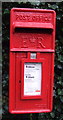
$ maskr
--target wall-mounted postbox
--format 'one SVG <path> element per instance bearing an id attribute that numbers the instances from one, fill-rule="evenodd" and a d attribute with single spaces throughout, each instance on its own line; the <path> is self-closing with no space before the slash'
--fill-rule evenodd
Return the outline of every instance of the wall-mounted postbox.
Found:
<path id="1" fill-rule="evenodd" d="M 14 8 L 11 10 L 10 23 L 10 73 L 9 92 L 9 111 L 12 113 L 33 113 L 50 112 L 52 109 L 53 93 L 53 89 L 54 65 L 54 61 L 55 43 L 55 17 L 56 19 L 55 12 L 52 10 L 33 9 L 16 8 Z"/>

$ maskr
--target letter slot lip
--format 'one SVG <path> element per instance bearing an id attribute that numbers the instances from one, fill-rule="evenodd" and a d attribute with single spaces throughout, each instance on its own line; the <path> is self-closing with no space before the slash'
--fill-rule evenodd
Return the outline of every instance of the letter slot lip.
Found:
<path id="1" fill-rule="evenodd" d="M 39 28 L 48 29 L 52 29 L 53 31 L 53 24 L 49 23 L 45 23 L 33 22 L 34 23 L 30 22 L 14 22 L 13 25 L 13 29 L 18 28 Z"/>

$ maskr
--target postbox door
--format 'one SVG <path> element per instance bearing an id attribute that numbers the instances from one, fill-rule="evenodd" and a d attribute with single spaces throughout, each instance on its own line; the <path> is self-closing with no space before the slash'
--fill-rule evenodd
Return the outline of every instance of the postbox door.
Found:
<path id="1" fill-rule="evenodd" d="M 34 60 L 26 59 L 28 55 L 27 55 L 26 51 L 25 53 L 15 53 L 15 76 L 16 74 L 15 79 L 14 85 L 15 87 L 15 101 L 14 99 L 16 109 L 19 109 L 22 113 L 24 109 L 25 112 L 30 110 L 31 108 L 31 112 L 35 110 L 36 111 L 38 111 L 38 109 L 42 110 L 43 112 L 45 108 L 45 111 L 49 111 L 48 110 L 53 108 L 51 108 L 52 100 L 52 96 L 50 91 L 52 90 L 51 84 L 53 83 L 52 76 L 53 72 L 53 68 L 51 66 L 53 63 L 49 60 L 53 58 L 54 57 L 50 54 L 46 53 L 47 54 L 43 53 L 39 53 L 39 60 Z M 36 64 L 40 63 L 41 65 L 41 94 L 39 95 L 36 94 L 34 95 L 29 92 L 28 92 L 29 94 L 27 95 L 26 93 L 24 94 L 24 79 L 27 80 L 24 77 L 24 67 L 25 63 L 29 63 L 31 62 Z M 29 88 L 30 90 L 30 87 Z M 26 89 L 25 91 L 26 92 Z"/>

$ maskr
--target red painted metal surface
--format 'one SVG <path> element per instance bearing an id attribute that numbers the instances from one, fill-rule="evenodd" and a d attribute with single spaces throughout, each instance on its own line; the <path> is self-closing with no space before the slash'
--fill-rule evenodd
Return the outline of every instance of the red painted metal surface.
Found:
<path id="1" fill-rule="evenodd" d="M 11 10 L 10 23 L 10 71 L 9 90 L 9 112 L 12 113 L 18 113 L 16 114 L 23 113 L 36 113 L 47 112 L 51 112 L 53 105 L 53 89 L 54 79 L 53 81 L 54 75 L 54 61 L 55 43 L 55 22 L 56 16 L 54 11 L 52 10 L 33 9 L 19 8 L 14 8 Z M 37 63 L 35 64 L 41 63 L 41 94 L 39 95 L 24 95 L 24 64 L 26 63 Z M 36 58 L 31 58 L 31 54 L 32 54 L 34 53 L 36 54 Z"/>

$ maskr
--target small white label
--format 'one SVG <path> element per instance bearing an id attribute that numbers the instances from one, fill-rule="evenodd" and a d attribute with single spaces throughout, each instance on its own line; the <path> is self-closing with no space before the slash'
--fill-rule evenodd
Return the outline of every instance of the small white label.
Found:
<path id="1" fill-rule="evenodd" d="M 41 95 L 41 75 L 42 71 L 41 67 L 41 63 L 33 63 L 29 62 L 31 63 L 25 63 L 24 66 L 24 95 L 30 96 L 33 95 L 31 96 L 37 95 Z"/>
<path id="2" fill-rule="evenodd" d="M 31 53 L 31 59 L 36 59 L 36 53 Z"/>

